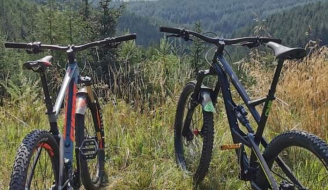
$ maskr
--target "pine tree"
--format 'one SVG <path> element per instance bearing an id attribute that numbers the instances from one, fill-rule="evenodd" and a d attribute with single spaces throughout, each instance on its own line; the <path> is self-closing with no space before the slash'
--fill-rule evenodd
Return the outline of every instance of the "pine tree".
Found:
<path id="1" fill-rule="evenodd" d="M 195 74 L 197 74 L 201 67 L 204 66 L 204 61 L 202 61 L 202 57 L 204 53 L 205 47 L 204 41 L 203 41 L 198 38 L 194 38 L 190 50 L 190 54 L 192 58 L 191 60 L 192 66 L 194 70 Z M 194 26 L 194 31 L 199 32 L 197 33 L 202 33 L 201 24 L 200 20 L 199 22 L 196 22 Z"/>

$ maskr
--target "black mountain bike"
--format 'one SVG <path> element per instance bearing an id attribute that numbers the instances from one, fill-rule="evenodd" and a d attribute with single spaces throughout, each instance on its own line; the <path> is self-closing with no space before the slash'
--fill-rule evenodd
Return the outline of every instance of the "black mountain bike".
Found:
<path id="1" fill-rule="evenodd" d="M 104 175 L 105 148 L 104 129 L 101 111 L 98 100 L 92 89 L 92 82 L 90 77 L 84 77 L 80 76 L 79 71 L 75 57 L 75 53 L 96 46 L 102 46 L 110 48 L 116 48 L 121 42 L 136 39 L 136 34 L 111 38 L 107 38 L 103 40 L 77 46 L 71 45 L 67 46 L 49 45 L 38 43 L 21 44 L 19 43 L 5 43 L 5 48 L 16 48 L 27 49 L 27 53 L 38 53 L 45 49 L 62 51 L 66 51 L 68 58 L 68 67 L 61 87 L 54 105 L 50 96 L 46 79 L 46 69 L 51 66 L 50 60 L 53 57 L 47 56 L 39 60 L 26 62 L 23 66 L 27 69 L 36 72 L 40 74 L 45 100 L 50 127 L 50 131 L 35 130 L 26 136 L 20 146 L 17 152 L 11 176 L 10 189 L 14 190 L 41 189 L 79 189 L 81 186 L 81 181 L 86 189 L 94 190 L 100 188 Z M 60 133 L 57 124 L 57 120 L 64 100 L 65 98 L 65 121 L 63 134 Z"/>
<path id="2" fill-rule="evenodd" d="M 160 27 L 161 32 L 171 33 L 175 37 L 180 37 L 188 41 L 193 36 L 216 46 L 216 51 L 210 69 L 198 71 L 196 81 L 188 82 L 182 92 L 178 104 L 175 122 L 174 144 L 177 163 L 182 169 L 193 175 L 194 183 L 197 184 L 203 180 L 208 170 L 212 154 L 214 130 L 213 123 L 213 116 L 219 92 L 221 91 L 234 145 L 221 145 L 222 150 L 232 149 L 236 151 L 240 168 L 239 178 L 246 181 L 250 181 L 252 189 L 266 189 L 282 190 L 305 189 L 316 189 L 320 187 L 328 190 L 328 146 L 324 141 L 314 135 L 299 131 L 290 131 L 282 133 L 273 139 L 270 143 L 262 136 L 275 95 L 277 83 L 285 60 L 290 59 L 300 59 L 306 56 L 306 50 L 299 48 L 289 48 L 279 44 L 282 40 L 262 37 L 248 37 L 232 39 L 211 38 L 195 32 L 182 29 L 164 27 Z M 251 100 L 229 64 L 224 57 L 223 53 L 225 46 L 236 44 L 252 48 L 264 44 L 274 51 L 278 64 L 267 96 L 256 100 Z M 232 99 L 229 80 L 231 82 L 244 102 L 257 124 L 257 131 L 253 130 L 247 117 L 247 110 L 241 105 L 236 105 Z M 214 89 L 202 85 L 203 78 L 210 75 L 216 75 L 218 80 Z M 263 105 L 261 116 L 256 109 L 257 105 Z M 243 132 L 239 126 L 240 122 L 248 132 Z M 260 144 L 265 148 L 264 152 L 260 152 Z M 250 148 L 250 153 L 246 152 L 246 147 Z"/>

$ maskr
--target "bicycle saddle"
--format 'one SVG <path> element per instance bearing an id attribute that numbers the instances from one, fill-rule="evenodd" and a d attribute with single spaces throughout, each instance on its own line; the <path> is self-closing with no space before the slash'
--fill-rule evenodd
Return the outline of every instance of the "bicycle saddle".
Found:
<path id="1" fill-rule="evenodd" d="M 47 56 L 43 58 L 35 61 L 29 61 L 23 64 L 23 67 L 29 70 L 32 70 L 38 72 L 43 70 L 47 68 L 47 67 L 51 67 L 53 65 L 50 62 L 50 61 L 52 58 L 52 56 Z"/>
<path id="2" fill-rule="evenodd" d="M 274 51 L 276 58 L 281 59 L 300 59 L 306 56 L 306 52 L 305 49 L 301 48 L 290 48 L 274 42 L 268 42 L 267 45 L 269 47 Z"/>

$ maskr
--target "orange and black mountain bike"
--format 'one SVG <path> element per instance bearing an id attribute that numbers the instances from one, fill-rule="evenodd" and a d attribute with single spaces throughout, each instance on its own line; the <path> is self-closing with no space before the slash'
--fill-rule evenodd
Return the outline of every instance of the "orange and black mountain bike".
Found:
<path id="1" fill-rule="evenodd" d="M 100 188 L 104 176 L 105 142 L 101 111 L 98 100 L 92 89 L 92 81 L 90 77 L 84 77 L 80 76 L 79 71 L 75 57 L 75 53 L 96 46 L 102 46 L 112 48 L 124 41 L 136 39 L 136 34 L 111 38 L 107 38 L 103 40 L 77 46 L 71 45 L 67 46 L 49 45 L 38 43 L 20 44 L 22 43 L 5 43 L 5 48 L 17 48 L 26 49 L 30 53 L 38 53 L 45 49 L 65 51 L 68 57 L 68 65 L 63 82 L 54 105 L 50 96 L 46 79 L 46 71 L 51 65 L 50 61 L 52 57 L 47 56 L 39 60 L 26 62 L 23 66 L 27 69 L 39 73 L 41 77 L 41 81 L 45 99 L 45 103 L 50 126 L 50 131 L 36 130 L 26 136 L 18 149 L 12 171 L 10 185 L 10 189 L 14 190 L 41 189 L 79 189 L 82 181 L 85 188 L 92 190 Z M 63 133 L 59 132 L 57 121 L 64 99 L 65 101 L 65 121 Z"/>

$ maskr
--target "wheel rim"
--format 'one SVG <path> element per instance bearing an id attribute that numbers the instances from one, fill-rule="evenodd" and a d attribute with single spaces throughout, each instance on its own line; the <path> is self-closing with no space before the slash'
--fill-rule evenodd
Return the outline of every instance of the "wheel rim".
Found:
<path id="1" fill-rule="evenodd" d="M 305 188 L 303 188 L 296 183 L 289 179 L 287 175 L 281 169 L 275 161 L 273 164 L 271 170 L 278 184 L 283 189 L 287 189 L 288 186 L 293 185 L 295 189 L 316 189 L 324 187 L 328 187 L 328 169 L 326 165 L 313 153 L 304 148 L 298 147 L 292 146 L 294 147 L 289 147 L 280 152 L 279 156 L 286 164 L 300 183 Z"/>
<path id="2" fill-rule="evenodd" d="M 55 180 L 54 171 L 52 167 L 53 165 L 52 166 L 51 156 L 53 156 L 53 152 L 50 151 L 43 147 L 50 146 L 44 143 L 39 143 L 37 148 L 33 151 L 28 168 L 26 183 L 25 188 L 26 189 L 40 190 L 49 189 L 54 185 Z"/>

